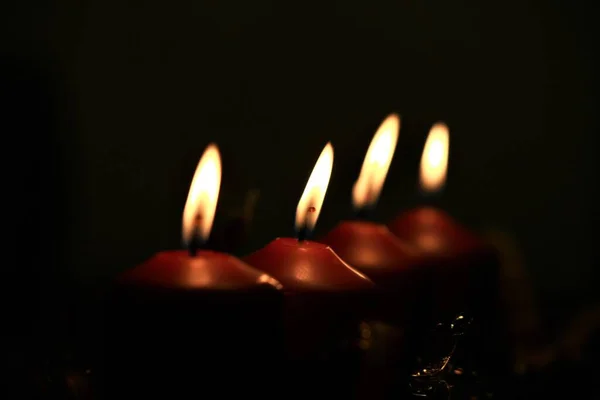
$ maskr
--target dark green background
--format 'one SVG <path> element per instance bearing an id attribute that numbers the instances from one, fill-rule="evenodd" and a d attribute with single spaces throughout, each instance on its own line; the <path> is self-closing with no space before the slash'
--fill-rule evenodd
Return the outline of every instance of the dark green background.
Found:
<path id="1" fill-rule="evenodd" d="M 81 2 L 20 2 L 0 15 L 6 31 L 2 44 L 3 136 L 3 192 L 7 201 L 6 264 L 17 273 L 6 280 L 9 296 L 47 303 L 66 281 L 91 282 L 111 276 L 147 258 L 157 250 L 179 247 L 181 214 L 194 168 L 205 146 L 213 140 L 219 144 L 225 166 L 216 228 L 241 207 L 248 189 L 260 190 L 251 236 L 243 250 L 256 249 L 277 236 L 292 235 L 295 207 L 316 159 L 328 139 L 335 145 L 335 164 L 331 183 L 317 229 L 322 233 L 351 213 L 350 192 L 367 146 L 378 124 L 389 112 L 398 111 L 404 118 L 399 143 L 375 218 L 384 222 L 415 201 L 417 167 L 424 139 L 431 124 L 442 119 L 452 128 L 449 181 L 441 203 L 453 214 L 476 229 L 498 229 L 509 232 L 520 244 L 536 287 L 547 293 L 592 293 L 596 277 L 597 209 L 595 90 L 593 86 L 594 56 L 589 9 L 576 3 L 519 1 L 491 2 L 447 1 L 373 1 L 307 2 L 233 1 L 131 2 L 90 0 Z"/>

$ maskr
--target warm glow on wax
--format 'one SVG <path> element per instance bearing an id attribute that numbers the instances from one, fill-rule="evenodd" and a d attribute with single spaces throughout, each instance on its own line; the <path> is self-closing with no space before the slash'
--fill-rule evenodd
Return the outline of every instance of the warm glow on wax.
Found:
<path id="1" fill-rule="evenodd" d="M 182 230 L 183 241 L 187 246 L 192 241 L 196 228 L 200 240 L 206 241 L 209 237 L 215 215 L 221 181 L 221 160 L 218 148 L 215 144 L 210 144 L 206 149 L 198 165 L 193 178 L 183 213 Z"/>
<path id="2" fill-rule="evenodd" d="M 332 170 L 334 154 L 331 143 L 327 143 L 320 156 L 311 174 L 297 207 L 295 224 L 297 230 L 305 228 L 305 229 L 312 230 L 316 224 L 325 196 L 329 182 Z"/>
<path id="3" fill-rule="evenodd" d="M 400 120 L 399 116 L 395 114 L 390 114 L 383 122 L 378 129 L 373 138 L 366 154 L 359 177 L 353 188 L 353 204 L 356 209 L 374 205 L 379 197 L 393 157 L 399 133 L 400 125 Z"/>
<path id="4" fill-rule="evenodd" d="M 437 123 L 431 129 L 423 151 L 420 168 L 420 186 L 422 190 L 429 193 L 437 191 L 441 189 L 445 183 L 446 179 L 448 162 L 449 148 L 449 128 L 443 123 Z"/>

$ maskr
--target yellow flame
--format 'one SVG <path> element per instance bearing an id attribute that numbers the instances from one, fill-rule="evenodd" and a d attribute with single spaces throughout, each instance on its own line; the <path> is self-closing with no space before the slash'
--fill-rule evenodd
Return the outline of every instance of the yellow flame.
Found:
<path id="1" fill-rule="evenodd" d="M 359 177 L 353 188 L 353 204 L 355 208 L 360 208 L 373 205 L 378 199 L 387 175 L 395 150 L 400 128 L 400 117 L 396 114 L 390 114 L 382 123 L 375 134 L 372 140 L 365 157 Z"/>
<path id="2" fill-rule="evenodd" d="M 182 228 L 182 234 L 184 243 L 188 245 L 194 235 L 196 230 L 200 238 L 204 241 L 208 240 L 212 226 L 215 214 L 220 189 L 221 179 L 221 159 L 218 147 L 214 144 L 210 144 L 206 149 L 197 167 L 192 181 L 183 213 Z"/>
<path id="3" fill-rule="evenodd" d="M 420 186 L 423 191 L 430 192 L 434 192 L 442 188 L 445 183 L 446 179 L 449 151 L 449 128 L 443 123 L 437 123 L 431 129 L 424 147 L 420 168 Z"/>
<path id="4" fill-rule="evenodd" d="M 320 212 L 325 196 L 329 182 L 333 165 L 334 153 L 331 143 L 327 143 L 315 165 L 297 207 L 296 216 L 296 230 L 305 227 L 310 230 L 314 228 Z"/>

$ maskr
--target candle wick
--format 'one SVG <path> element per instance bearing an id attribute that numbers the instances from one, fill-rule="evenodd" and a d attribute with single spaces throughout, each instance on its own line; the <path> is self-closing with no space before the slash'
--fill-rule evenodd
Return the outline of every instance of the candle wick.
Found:
<path id="1" fill-rule="evenodd" d="M 373 183 L 371 181 L 366 188 L 367 191 L 364 203 L 356 210 L 355 208 L 356 218 L 360 220 L 369 220 L 372 212 L 374 208 L 377 201 L 377 197 L 373 187 Z"/>
<path id="2" fill-rule="evenodd" d="M 200 232 L 200 223 L 202 219 L 202 215 L 199 213 L 194 217 L 193 228 L 192 233 L 188 248 L 191 257 L 195 257 L 198 250 L 202 247 L 202 242 Z"/>
<path id="3" fill-rule="evenodd" d="M 308 224 L 308 219 L 310 214 L 316 212 L 316 207 L 312 206 L 307 207 L 306 216 L 304 223 L 300 229 L 298 233 L 298 241 L 301 242 L 305 240 L 309 233 Z"/>

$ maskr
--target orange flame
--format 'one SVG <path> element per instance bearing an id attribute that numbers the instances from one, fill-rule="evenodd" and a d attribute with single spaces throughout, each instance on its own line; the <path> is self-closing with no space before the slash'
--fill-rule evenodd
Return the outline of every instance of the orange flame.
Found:
<path id="1" fill-rule="evenodd" d="M 221 180 L 221 159 L 218 147 L 214 144 L 210 144 L 206 149 L 197 167 L 192 181 L 183 213 L 182 228 L 182 234 L 184 243 L 188 246 L 196 232 L 203 241 L 207 240 L 210 234 L 215 215 L 220 188 Z"/>
<path id="2" fill-rule="evenodd" d="M 399 133 L 400 125 L 400 117 L 396 114 L 390 114 L 382 123 L 375 134 L 372 140 L 365 157 L 359 177 L 353 188 L 353 204 L 355 208 L 359 209 L 363 207 L 373 205 L 379 197 L 393 157 Z"/>
<path id="3" fill-rule="evenodd" d="M 420 168 L 420 186 L 423 191 L 430 192 L 434 192 L 440 190 L 444 185 L 446 180 L 449 151 L 449 128 L 443 123 L 436 123 L 431 129 L 424 147 Z"/>
<path id="4" fill-rule="evenodd" d="M 295 225 L 297 230 L 304 227 L 309 230 L 312 230 L 316 224 L 325 196 L 329 182 L 333 165 L 334 153 L 331 143 L 327 143 L 320 156 L 310 176 L 304 191 L 297 206 Z"/>

